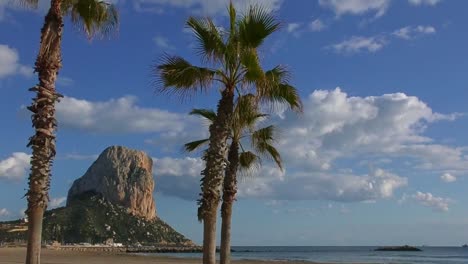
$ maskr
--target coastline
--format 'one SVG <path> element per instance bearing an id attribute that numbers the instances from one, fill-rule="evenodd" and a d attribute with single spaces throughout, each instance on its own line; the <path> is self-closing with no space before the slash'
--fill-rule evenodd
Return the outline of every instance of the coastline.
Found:
<path id="1" fill-rule="evenodd" d="M 168 264 L 197 264 L 202 263 L 201 259 L 193 258 L 184 258 L 165 256 L 146 255 L 117 252 L 103 252 L 60 250 L 55 250 L 44 248 L 43 247 L 41 257 L 41 264 L 79 264 L 83 263 L 102 264 L 145 264 L 149 263 Z M 13 247 L 9 248 L 0 248 L 0 264 L 17 264 L 24 263 L 26 252 L 26 248 L 22 247 Z M 254 260 L 233 260 L 232 263 L 239 264 L 260 264 L 271 263 L 272 261 Z M 316 262 L 298 261 L 273 261 L 275 264 L 321 264 Z"/>

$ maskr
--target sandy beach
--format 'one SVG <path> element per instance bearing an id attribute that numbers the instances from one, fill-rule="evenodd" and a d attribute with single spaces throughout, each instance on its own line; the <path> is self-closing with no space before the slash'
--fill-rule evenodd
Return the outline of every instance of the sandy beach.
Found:
<path id="1" fill-rule="evenodd" d="M 195 264 L 202 263 L 202 261 L 198 259 L 180 258 L 175 258 L 163 256 L 143 256 L 124 254 L 120 253 L 90 252 L 60 251 L 47 249 L 42 250 L 41 264 L 80 264 L 84 263 L 89 264 L 146 264 L 150 263 L 167 264 Z M 20 264 L 24 263 L 26 251 L 26 248 L 0 248 L 0 264 Z M 264 261 L 242 260 L 240 261 L 233 261 L 233 263 L 240 264 L 257 264 L 268 263 Z M 275 264 L 297 264 L 301 263 L 304 264 L 305 262 L 275 261 Z M 306 263 L 312 264 L 312 262 L 306 262 Z"/>

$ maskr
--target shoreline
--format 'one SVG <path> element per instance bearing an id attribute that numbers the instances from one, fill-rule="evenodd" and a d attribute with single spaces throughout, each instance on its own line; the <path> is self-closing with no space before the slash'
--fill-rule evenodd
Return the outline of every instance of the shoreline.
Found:
<path id="1" fill-rule="evenodd" d="M 57 250 L 43 248 L 41 255 L 41 264 L 79 264 L 83 263 L 98 264 L 145 264 L 149 263 L 168 264 L 197 264 L 202 263 L 202 260 L 198 258 L 182 257 L 155 255 L 151 253 L 132 253 L 105 251 L 85 251 Z M 26 248 L 22 247 L 5 247 L 0 249 L 0 264 L 18 264 L 23 263 L 26 255 Z M 304 261 L 261 260 L 232 260 L 232 263 L 239 264 L 264 264 L 273 262 L 277 264 L 323 264 L 323 263 Z"/>

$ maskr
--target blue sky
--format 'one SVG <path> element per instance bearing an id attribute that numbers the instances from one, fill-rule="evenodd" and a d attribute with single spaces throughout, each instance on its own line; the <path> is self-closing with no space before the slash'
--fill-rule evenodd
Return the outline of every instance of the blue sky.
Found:
<path id="1" fill-rule="evenodd" d="M 275 114 L 271 121 L 280 128 L 281 136 L 276 144 L 282 153 L 286 170 L 281 172 L 268 162 L 251 177 L 242 179 L 233 220 L 233 245 L 375 245 L 394 244 L 459 245 L 468 241 L 468 178 L 468 142 L 467 133 L 468 65 L 467 2 L 459 0 L 389 0 L 247 1 L 234 1 L 241 11 L 249 2 L 262 3 L 280 18 L 284 26 L 260 50 L 265 68 L 284 63 L 293 73 L 293 83 L 300 91 L 304 104 L 304 113 L 300 116 L 288 112 Z M 52 207 L 62 205 L 72 181 L 80 177 L 104 148 L 111 145 L 121 145 L 146 151 L 154 158 L 155 192 L 158 215 L 196 242 L 201 242 L 202 227 L 196 220 L 196 199 L 198 192 L 199 173 L 203 165 L 197 154 L 189 155 L 181 152 L 181 143 L 206 136 L 206 124 L 185 114 L 194 107 L 214 108 L 217 97 L 216 88 L 208 93 L 194 96 L 186 101 L 155 93 L 151 69 L 164 52 L 181 55 L 197 64 L 199 60 L 193 53 L 193 38 L 183 27 L 188 15 L 211 16 L 221 25 L 226 25 L 226 0 L 128 0 L 116 2 L 121 15 L 119 34 L 108 38 L 89 41 L 67 21 L 63 40 L 63 66 L 56 88 L 66 97 L 56 106 L 59 122 L 57 159 L 54 165 L 51 191 Z M 31 68 L 38 49 L 39 33 L 47 3 L 41 2 L 39 11 L 26 11 L 0 0 L 0 117 L 2 124 L 0 143 L 0 220 L 19 218 L 27 204 L 24 198 L 30 150 L 25 147 L 32 130 L 25 107 L 34 95 L 26 90 L 37 82 Z"/>

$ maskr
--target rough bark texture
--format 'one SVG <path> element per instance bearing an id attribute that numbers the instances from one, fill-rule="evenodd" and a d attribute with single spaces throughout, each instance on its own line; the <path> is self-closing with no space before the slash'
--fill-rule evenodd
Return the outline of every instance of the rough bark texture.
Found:
<path id="1" fill-rule="evenodd" d="M 29 140 L 28 146 L 32 147 L 31 170 L 29 177 L 29 189 L 26 194 L 28 202 L 28 207 L 27 212 L 29 220 L 28 233 L 28 244 L 26 260 L 26 264 L 40 264 L 40 258 L 42 227 L 42 219 L 49 199 L 48 194 L 50 183 L 50 175 L 52 163 L 55 156 L 55 130 L 57 125 L 55 117 L 55 103 L 60 96 L 55 92 L 55 83 L 59 69 L 61 68 L 61 42 L 63 26 L 63 19 L 61 13 L 61 0 L 52 0 L 50 8 L 45 18 L 45 22 L 41 31 L 41 41 L 39 51 L 35 65 L 35 70 L 38 74 L 39 84 L 29 90 L 36 92 L 36 96 L 28 109 L 32 112 L 32 123 L 36 133 Z"/>
<path id="2" fill-rule="evenodd" d="M 202 172 L 202 196 L 199 201 L 198 216 L 199 220 L 203 220 L 204 224 L 204 230 L 203 245 L 204 249 L 203 256 L 203 264 L 216 264 L 216 218 L 220 197 L 221 186 L 226 166 L 227 141 L 230 129 L 230 120 L 232 115 L 234 98 L 233 87 L 227 87 L 223 92 L 217 108 L 217 117 L 209 129 L 210 133 L 210 145 L 204 158 L 206 162 L 206 167 Z"/>
<path id="3" fill-rule="evenodd" d="M 83 176 L 76 180 L 74 182 L 68 193 L 67 205 L 71 204 L 75 198 L 81 194 L 92 191 L 99 194 L 109 202 L 125 207 L 130 214 L 144 218 L 148 220 L 152 220 L 156 218 L 156 212 L 155 203 L 153 198 L 154 182 L 152 170 L 153 164 L 151 157 L 142 151 L 134 150 L 120 146 L 112 146 L 104 150 Z"/>
<path id="4" fill-rule="evenodd" d="M 223 200 L 221 210 L 222 219 L 221 236 L 220 259 L 221 264 L 230 264 L 231 242 L 231 229 L 232 211 L 233 205 L 237 191 L 237 173 L 239 161 L 239 145 L 237 141 L 233 140 L 230 147 L 229 151 L 228 156 L 229 165 L 226 170 L 223 187 Z"/>

